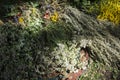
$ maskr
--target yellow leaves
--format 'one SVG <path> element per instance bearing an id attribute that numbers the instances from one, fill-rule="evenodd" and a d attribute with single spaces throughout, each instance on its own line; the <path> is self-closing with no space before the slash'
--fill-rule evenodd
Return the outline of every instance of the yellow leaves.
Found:
<path id="1" fill-rule="evenodd" d="M 104 20 L 104 18 L 100 15 L 98 15 L 97 18 L 99 20 Z"/>
<path id="2" fill-rule="evenodd" d="M 100 8 L 100 12 L 101 12 L 97 17 L 97 19 L 106 20 L 106 19 L 115 23 L 116 24 L 120 24 L 120 4 L 118 4 L 118 1 L 120 0 L 107 0 L 106 4 L 105 5 L 103 0 L 100 5 L 101 7 Z"/>
<path id="3" fill-rule="evenodd" d="M 57 12 L 53 12 L 55 13 L 51 16 L 51 20 L 54 22 L 57 22 L 59 18 L 57 17 L 59 16 Z"/>

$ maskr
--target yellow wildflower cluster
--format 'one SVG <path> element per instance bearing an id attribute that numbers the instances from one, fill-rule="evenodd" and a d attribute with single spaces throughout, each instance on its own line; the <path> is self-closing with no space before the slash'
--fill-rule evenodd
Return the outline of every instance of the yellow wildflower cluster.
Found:
<path id="1" fill-rule="evenodd" d="M 45 10 L 46 13 L 44 14 L 44 18 L 48 20 L 49 18 L 52 22 L 56 22 L 60 20 L 62 12 L 63 13 L 64 13 L 64 9 L 63 8 L 65 7 L 65 3 L 64 2 L 66 1 L 62 1 L 62 2 L 59 0 L 44 0 L 45 4 L 43 6 L 44 9 L 42 10 Z M 46 8 L 45 9 L 45 7 L 46 7 Z"/>
<path id="2" fill-rule="evenodd" d="M 104 20 L 108 20 L 114 22 L 116 24 L 120 24 L 120 1 L 119 3 L 120 0 L 102 0 L 100 4 L 100 13 L 97 18 L 98 19 Z"/>
<path id="3" fill-rule="evenodd" d="M 56 12 L 53 13 L 55 14 L 51 16 L 51 20 L 54 22 L 57 22 L 58 20 L 58 13 Z"/>
<path id="4" fill-rule="evenodd" d="M 24 21 L 23 17 L 19 17 L 18 19 L 19 23 L 23 23 Z"/>
<path id="5" fill-rule="evenodd" d="M 19 17 L 18 20 L 19 24 L 23 25 L 24 26 L 25 26 L 24 19 L 23 17 Z"/>

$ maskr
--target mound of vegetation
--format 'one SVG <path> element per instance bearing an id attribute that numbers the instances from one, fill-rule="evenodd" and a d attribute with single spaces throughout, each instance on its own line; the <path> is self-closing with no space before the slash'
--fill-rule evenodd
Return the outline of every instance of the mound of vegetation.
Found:
<path id="1" fill-rule="evenodd" d="M 0 63 L 0 79 L 3 80 L 59 80 L 63 79 L 74 80 L 78 79 L 81 80 L 99 80 L 97 79 L 106 80 L 119 80 L 120 68 L 120 53 L 119 55 L 120 49 L 120 37 L 119 33 L 120 27 L 116 27 L 115 24 L 119 23 L 118 16 L 113 14 L 120 9 L 115 7 L 116 11 L 110 12 L 114 8 L 110 8 L 114 5 L 110 0 L 106 1 L 106 7 L 102 0 L 100 6 L 98 5 L 99 1 L 97 0 L 61 0 L 63 1 L 57 0 L 45 0 L 41 1 L 37 0 L 36 1 L 20 0 L 20 4 L 18 1 L 13 0 L 10 2 L 6 3 L 3 1 L 3 5 L 0 5 L 0 19 L 1 17 L 0 24 Z M 70 4 L 75 7 L 75 5 L 78 9 L 68 6 Z M 111 19 L 110 15 L 115 16 Z M 97 15 L 99 19 L 97 20 Z M 104 19 L 109 19 L 105 21 Z M 110 21 L 115 23 L 108 22 Z M 9 0 L 4 0 L 7 1 Z M 113 0 L 116 1 L 118 0 Z"/>

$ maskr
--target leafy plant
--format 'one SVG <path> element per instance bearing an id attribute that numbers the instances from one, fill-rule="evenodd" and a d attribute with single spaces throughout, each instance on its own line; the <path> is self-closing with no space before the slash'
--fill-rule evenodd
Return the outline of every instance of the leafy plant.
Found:
<path id="1" fill-rule="evenodd" d="M 119 0 L 105 0 L 107 1 L 103 0 L 100 2 L 100 13 L 97 18 L 103 20 L 107 20 L 115 23 L 116 24 L 120 24 L 120 17 L 119 19 L 120 16 L 120 12 L 119 14 L 120 10 L 120 4 Z"/>
<path id="2" fill-rule="evenodd" d="M 59 22 L 60 23 L 53 23 L 48 26 L 47 26 L 43 28 L 35 26 L 31 27 L 29 27 L 21 28 L 23 27 L 19 25 L 15 25 L 8 23 L 7 25 L 7 23 L 0 27 L 0 60 L 1 58 L 0 67 L 1 70 L 0 75 L 0 79 L 7 80 L 9 79 L 14 80 L 21 80 L 26 78 L 27 79 L 32 79 L 33 77 L 35 78 L 36 72 L 35 70 L 36 70 L 35 66 L 37 65 L 41 65 L 39 64 L 41 57 L 42 59 L 42 55 L 45 56 L 46 59 L 45 60 L 49 57 L 47 56 L 50 55 L 51 51 L 53 51 L 56 46 L 57 48 L 57 42 L 64 42 L 64 43 L 70 40 L 72 33 L 72 28 L 64 24 L 64 25 Z"/>

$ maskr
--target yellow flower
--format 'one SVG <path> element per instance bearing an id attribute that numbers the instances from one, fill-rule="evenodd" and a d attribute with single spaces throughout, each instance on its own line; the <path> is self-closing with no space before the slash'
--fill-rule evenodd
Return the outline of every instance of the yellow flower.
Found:
<path id="1" fill-rule="evenodd" d="M 23 17 L 19 17 L 18 19 L 19 23 L 23 23 L 24 22 Z"/>
<path id="2" fill-rule="evenodd" d="M 57 21 L 55 17 L 56 16 L 51 16 L 51 20 L 54 22 L 56 22 Z"/>
<path id="3" fill-rule="evenodd" d="M 58 13 L 56 12 L 55 11 L 53 16 L 51 16 L 51 20 L 54 22 L 58 21 Z"/>

